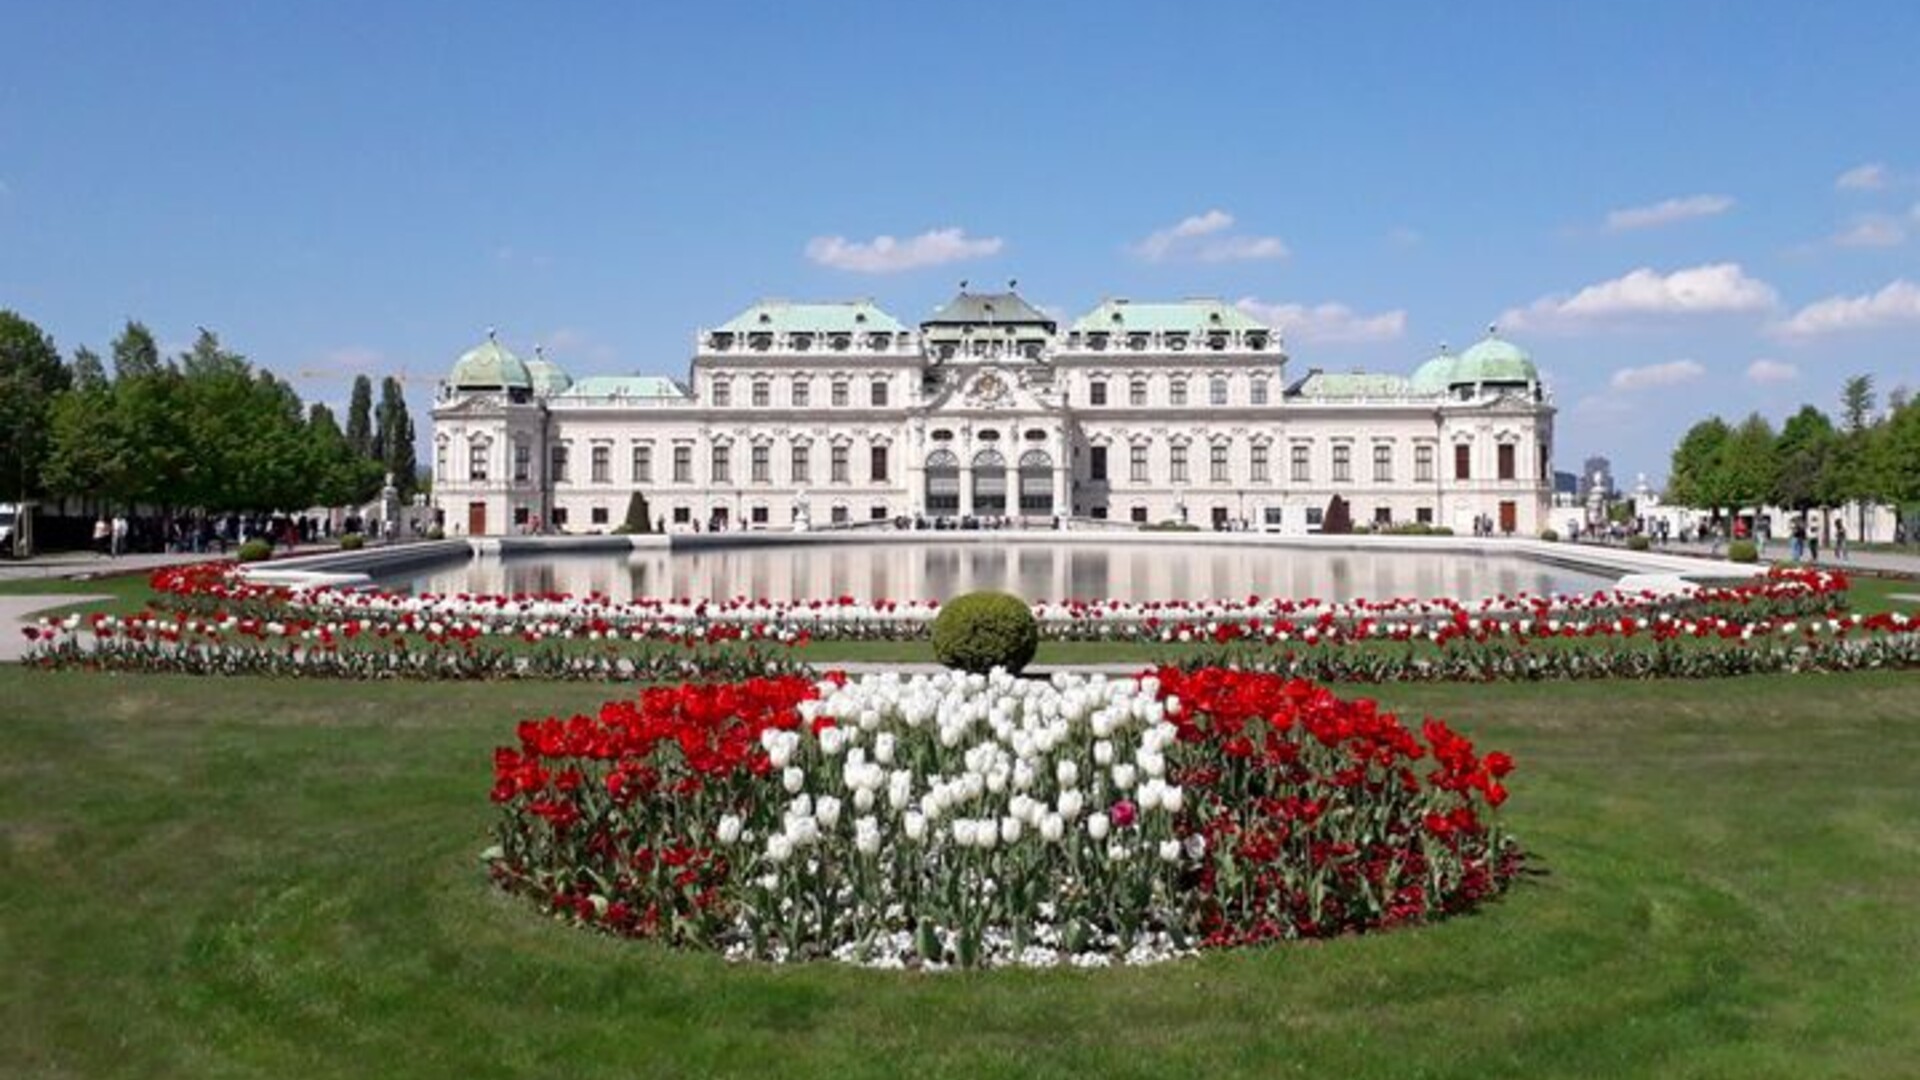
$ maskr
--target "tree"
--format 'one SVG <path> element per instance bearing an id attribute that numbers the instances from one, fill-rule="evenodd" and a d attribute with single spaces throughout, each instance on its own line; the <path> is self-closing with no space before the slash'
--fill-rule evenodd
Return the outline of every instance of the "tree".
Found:
<path id="1" fill-rule="evenodd" d="M 89 348 L 82 346 L 76 350 L 72 361 L 69 366 L 69 385 L 73 390 L 82 391 L 105 390 L 109 385 L 104 366 L 100 357 Z"/>
<path id="2" fill-rule="evenodd" d="M 381 461 L 384 471 L 392 475 L 394 483 L 403 497 L 410 495 L 415 485 L 417 472 L 414 429 L 400 382 L 390 376 L 383 379 L 377 417 L 376 455 Z"/>
<path id="3" fill-rule="evenodd" d="M 1879 473 L 1886 479 L 1883 496 L 1904 509 L 1915 503 L 1920 503 L 1920 401 L 1906 401 L 1877 429 L 1871 452 L 1880 465 Z"/>
<path id="4" fill-rule="evenodd" d="M 353 451 L 329 407 L 316 402 L 309 410 L 306 426 L 307 448 L 314 480 L 312 501 L 324 506 L 339 507 L 367 501 L 380 484 L 380 470 L 375 463 Z"/>
<path id="5" fill-rule="evenodd" d="M 1806 404 L 1784 424 L 1775 448 L 1778 465 L 1777 481 L 1770 501 L 1780 506 L 1803 511 L 1826 502 L 1832 485 L 1828 474 L 1836 436 L 1832 423 L 1820 409 Z"/>
<path id="6" fill-rule="evenodd" d="M 127 451 L 116 408 L 114 390 L 98 355 L 83 347 L 76 351 L 70 370 L 70 389 L 55 400 L 50 417 L 50 444 L 44 477 L 49 492 L 87 499 L 110 499 L 126 489 Z"/>
<path id="7" fill-rule="evenodd" d="M 1842 412 L 1845 428 L 1850 434 L 1864 430 L 1870 425 L 1875 400 L 1872 375 L 1862 374 L 1849 377 L 1842 386 Z"/>
<path id="8" fill-rule="evenodd" d="M 121 335 L 113 342 L 114 371 L 116 382 L 159 375 L 165 366 L 153 335 L 141 322 L 128 320 Z"/>
<path id="9" fill-rule="evenodd" d="M 116 485 L 102 493 L 124 504 L 143 502 L 163 506 L 181 505 L 184 486 L 191 470 L 193 452 L 186 423 L 183 381 L 178 369 L 161 358 L 152 334 L 139 322 L 130 320 L 112 347 L 115 370 L 113 386 L 112 424 L 126 437 L 123 447 L 124 468 L 118 472 Z"/>
<path id="10" fill-rule="evenodd" d="M 1721 509 L 1727 502 L 1721 471 L 1722 451 L 1731 433 L 1726 423 L 1717 416 L 1695 423 L 1672 453 L 1666 497 L 1668 502 L 1678 505 L 1713 510 Z"/>
<path id="11" fill-rule="evenodd" d="M 355 377 L 352 385 L 345 436 L 349 445 L 357 455 L 367 458 L 379 457 L 375 444 L 372 425 L 372 387 L 370 379 L 362 374 Z"/>
<path id="12" fill-rule="evenodd" d="M 49 447 L 50 414 L 55 398 L 67 388 L 68 374 L 50 337 L 35 324 L 9 310 L 0 310 L 0 491 L 10 492 L 22 499 L 44 490 L 42 473 Z"/>
<path id="13" fill-rule="evenodd" d="M 1767 502 L 1777 486 L 1780 471 L 1775 435 L 1769 423 L 1755 412 L 1733 430 L 1722 446 L 1720 470 L 1724 487 L 1723 496 L 1730 507 L 1759 507 Z"/>

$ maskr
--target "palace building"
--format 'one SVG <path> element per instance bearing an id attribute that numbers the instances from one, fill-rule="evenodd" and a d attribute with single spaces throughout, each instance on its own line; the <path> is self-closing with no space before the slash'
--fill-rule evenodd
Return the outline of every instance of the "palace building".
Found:
<path id="1" fill-rule="evenodd" d="M 1103 519 L 1117 525 L 1174 522 L 1295 534 L 1320 531 L 1337 496 L 1355 526 L 1424 523 L 1468 533 L 1481 520 L 1498 532 L 1531 535 L 1550 524 L 1553 405 L 1527 352 L 1494 334 L 1456 355 L 1443 350 L 1409 376 L 1293 370 L 1279 334 L 1232 305 L 1210 298 L 1158 303 L 1110 299 L 1065 327 L 1014 292 L 963 292 L 913 328 L 868 301 L 823 304 L 763 300 L 717 328 L 699 331 L 686 381 L 654 376 L 592 376 L 574 380 L 538 350 L 524 362 L 491 335 L 455 363 L 434 403 L 434 499 L 449 535 L 612 531 L 624 522 L 633 493 L 644 495 L 649 516 L 670 530 L 821 528 L 875 521 Z"/>

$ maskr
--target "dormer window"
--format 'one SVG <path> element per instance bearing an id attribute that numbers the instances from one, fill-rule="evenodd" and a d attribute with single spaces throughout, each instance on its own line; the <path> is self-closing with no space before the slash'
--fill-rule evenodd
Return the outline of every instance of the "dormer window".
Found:
<path id="1" fill-rule="evenodd" d="M 1255 350 L 1261 350 L 1266 348 L 1267 340 L 1265 334 L 1255 333 L 1247 336 L 1246 343 L 1249 348 Z"/>
<path id="2" fill-rule="evenodd" d="M 1220 351 L 1226 349 L 1228 342 L 1228 336 L 1222 333 L 1216 333 L 1209 336 L 1208 342 L 1209 348 L 1215 351 Z"/>
<path id="3" fill-rule="evenodd" d="M 1168 335 L 1167 342 L 1168 348 L 1174 351 L 1183 351 L 1187 345 L 1187 340 L 1184 334 Z"/>
<path id="4" fill-rule="evenodd" d="M 856 312 L 854 316 L 854 321 L 859 324 L 864 324 L 867 320 L 866 312 Z"/>
<path id="5" fill-rule="evenodd" d="M 771 324 L 772 320 L 770 314 L 764 311 L 758 314 L 757 320 L 760 324 L 765 325 Z"/>
<path id="6" fill-rule="evenodd" d="M 771 348 L 773 337 L 768 333 L 754 333 L 749 338 L 749 346 L 753 351 L 764 352 Z"/>
<path id="7" fill-rule="evenodd" d="M 710 338 L 711 347 L 716 351 L 727 351 L 733 344 L 733 335 L 729 333 L 713 333 Z"/>
<path id="8" fill-rule="evenodd" d="M 812 335 L 803 333 L 791 335 L 790 340 L 790 347 L 797 352 L 804 352 L 809 350 L 812 343 Z"/>
<path id="9" fill-rule="evenodd" d="M 1143 333 L 1135 333 L 1129 336 L 1128 341 L 1129 348 L 1135 351 L 1144 351 L 1149 346 L 1149 336 Z"/>
<path id="10" fill-rule="evenodd" d="M 868 344 L 870 349 L 877 351 L 885 350 L 889 344 L 889 335 L 882 333 L 871 334 L 868 340 Z"/>
<path id="11" fill-rule="evenodd" d="M 844 334 L 833 336 L 830 343 L 831 348 L 836 351 L 846 351 L 850 345 L 850 338 Z"/>
<path id="12" fill-rule="evenodd" d="M 1087 341 L 1088 348 L 1093 351 L 1104 351 L 1108 343 L 1108 335 L 1104 333 L 1093 333 L 1088 336 Z"/>

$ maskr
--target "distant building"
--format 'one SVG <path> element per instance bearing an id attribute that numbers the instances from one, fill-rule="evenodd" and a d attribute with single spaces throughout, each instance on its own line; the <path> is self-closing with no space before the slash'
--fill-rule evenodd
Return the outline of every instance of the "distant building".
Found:
<path id="1" fill-rule="evenodd" d="M 1586 459 L 1578 478 L 1579 484 L 1577 498 L 1584 504 L 1589 498 L 1593 487 L 1598 484 L 1605 499 L 1611 501 L 1619 497 L 1611 467 L 1610 459 L 1604 456 L 1595 455 Z"/>
<path id="2" fill-rule="evenodd" d="M 1580 477 L 1572 472 L 1556 470 L 1553 474 L 1553 491 L 1555 495 L 1579 496 L 1581 490 Z"/>
<path id="3" fill-rule="evenodd" d="M 1015 293 L 961 293 L 912 328 L 871 303 L 758 302 L 717 328 L 698 332 L 687 379 L 603 375 L 574 380 L 542 354 L 524 363 L 491 336 L 455 363 L 434 406 L 434 499 L 451 536 L 542 530 L 606 532 L 622 523 L 633 492 L 672 530 L 802 528 L 902 518 L 1074 518 L 1247 527 L 1285 533 L 1318 532 L 1332 497 L 1343 497 L 1356 524 L 1428 523 L 1466 532 L 1482 517 L 1500 531 L 1532 535 L 1548 523 L 1554 408 L 1528 353 L 1492 333 L 1458 356 L 1443 351 L 1411 375 L 1288 371 L 1280 334 L 1223 301 L 1105 302 L 1065 327 Z"/>

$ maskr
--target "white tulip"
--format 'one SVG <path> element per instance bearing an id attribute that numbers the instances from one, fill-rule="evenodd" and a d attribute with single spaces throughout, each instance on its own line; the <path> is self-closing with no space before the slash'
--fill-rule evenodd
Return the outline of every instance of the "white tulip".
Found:
<path id="1" fill-rule="evenodd" d="M 1017 817 L 1008 816 L 1002 818 L 999 824 L 999 833 L 1001 841 L 1008 845 L 1016 844 L 1021 836 L 1023 829 L 1023 822 Z"/>
<path id="2" fill-rule="evenodd" d="M 971 819 L 957 818 L 952 823 L 951 828 L 952 836 L 955 844 L 963 848 L 973 846 L 974 840 L 975 825 Z"/>
<path id="3" fill-rule="evenodd" d="M 1177 814 L 1182 810 L 1184 802 L 1183 788 L 1176 786 L 1168 785 L 1163 788 L 1160 797 L 1161 806 L 1170 813 Z"/>
<path id="4" fill-rule="evenodd" d="M 792 844 L 784 834 L 777 834 L 769 837 L 767 844 L 766 855 L 770 862 L 781 863 L 787 860 L 792 852 Z"/>
<path id="5" fill-rule="evenodd" d="M 903 828 L 906 836 L 910 841 L 918 842 L 924 839 L 927 829 L 927 820 L 926 816 L 917 811 L 909 811 L 903 817 Z"/>
<path id="6" fill-rule="evenodd" d="M 874 748 L 874 757 L 877 762 L 883 765 L 890 765 L 894 762 L 895 750 L 895 736 L 890 732 L 883 732 L 876 737 Z"/>
<path id="7" fill-rule="evenodd" d="M 796 794 L 800 792 L 804 784 L 805 774 L 803 770 L 796 766 L 789 766 L 784 769 L 782 776 L 782 783 L 786 792 L 790 794 Z"/>
<path id="8" fill-rule="evenodd" d="M 835 826 L 840 816 L 842 805 L 841 800 L 831 795 L 822 795 L 818 801 L 814 816 L 822 828 L 831 829 Z"/>
<path id="9" fill-rule="evenodd" d="M 1133 789 L 1137 779 L 1136 769 L 1130 764 L 1122 763 L 1113 765 L 1111 772 L 1114 785 L 1122 791 Z"/>
<path id="10" fill-rule="evenodd" d="M 1084 806 L 1084 795 L 1079 789 L 1068 789 L 1061 792 L 1057 801 L 1058 814 L 1069 820 L 1077 819 Z"/>
<path id="11" fill-rule="evenodd" d="M 853 794 L 853 802 L 856 812 L 863 814 L 870 812 L 874 804 L 874 794 L 871 789 L 862 787 Z"/>
<path id="12" fill-rule="evenodd" d="M 837 727 L 830 727 L 820 732 L 819 737 L 820 746 L 823 754 L 829 757 L 837 756 L 845 747 L 847 740 L 847 734 L 844 729 Z"/>
<path id="13" fill-rule="evenodd" d="M 1181 843 L 1177 840 L 1170 839 L 1161 842 L 1158 846 L 1158 853 L 1161 860 L 1169 863 L 1178 861 L 1182 852 Z"/>
<path id="14" fill-rule="evenodd" d="M 855 820 L 855 848 L 862 854 L 870 856 L 878 852 L 880 845 L 880 835 L 877 823 L 872 817 L 861 817 Z"/>
<path id="15" fill-rule="evenodd" d="M 1061 788 L 1071 788 L 1077 784 L 1079 776 L 1079 769 L 1077 763 L 1070 759 L 1062 759 L 1057 763 L 1055 768 L 1056 780 Z"/>
<path id="16" fill-rule="evenodd" d="M 742 818 L 732 814 L 727 814 L 722 816 L 718 824 L 717 831 L 718 838 L 721 844 L 730 846 L 738 841 L 743 828 Z"/>
<path id="17" fill-rule="evenodd" d="M 1061 815 L 1048 813 L 1041 820 L 1038 830 L 1043 840 L 1049 843 L 1057 843 L 1063 838 L 1065 825 Z"/>
<path id="18" fill-rule="evenodd" d="M 1113 744 L 1103 738 L 1093 745 L 1093 757 L 1096 764 L 1102 767 L 1106 767 L 1112 763 L 1114 752 Z"/>
<path id="19" fill-rule="evenodd" d="M 1106 813 L 1095 813 L 1088 817 L 1086 827 L 1090 838 L 1096 842 L 1104 841 L 1108 836 L 1110 828 L 1110 822 Z"/>

